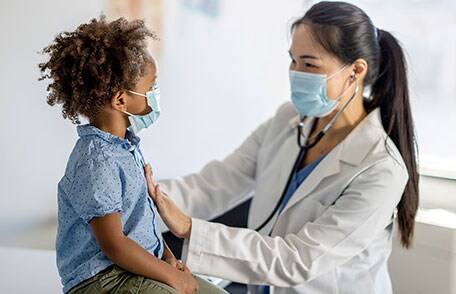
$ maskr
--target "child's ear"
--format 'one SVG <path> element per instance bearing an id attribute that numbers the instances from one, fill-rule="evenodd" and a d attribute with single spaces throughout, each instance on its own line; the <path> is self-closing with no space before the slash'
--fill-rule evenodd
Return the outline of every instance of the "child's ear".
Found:
<path id="1" fill-rule="evenodd" d="M 124 91 L 118 91 L 120 92 L 116 92 L 111 98 L 111 105 L 114 109 L 122 111 L 126 111 L 126 92 Z"/>

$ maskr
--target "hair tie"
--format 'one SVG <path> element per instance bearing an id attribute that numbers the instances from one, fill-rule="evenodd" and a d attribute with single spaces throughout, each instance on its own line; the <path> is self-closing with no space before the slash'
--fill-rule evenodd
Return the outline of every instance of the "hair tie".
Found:
<path id="1" fill-rule="evenodd" d="M 381 30 L 379 28 L 375 28 L 376 39 L 379 40 L 380 40 L 380 34 Z"/>

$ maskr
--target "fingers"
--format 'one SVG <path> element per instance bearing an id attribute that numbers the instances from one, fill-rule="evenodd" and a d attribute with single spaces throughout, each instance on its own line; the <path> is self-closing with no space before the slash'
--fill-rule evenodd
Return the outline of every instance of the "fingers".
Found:
<path id="1" fill-rule="evenodd" d="M 162 191 L 161 190 L 160 188 L 161 194 L 162 192 L 163 197 L 169 198 L 168 194 L 166 192 Z"/>
<path id="2" fill-rule="evenodd" d="M 149 163 L 147 164 L 145 164 L 144 167 L 146 178 L 149 183 L 153 186 L 155 186 L 154 182 L 153 181 L 153 172 L 151 167 Z"/>
<path id="3" fill-rule="evenodd" d="M 197 282 L 195 278 L 194 277 L 195 284 L 196 282 L 195 288 L 196 292 L 194 293 L 198 292 L 199 288 L 199 284 Z"/>
<path id="4" fill-rule="evenodd" d="M 155 185 L 158 186 L 158 192 L 160 193 L 161 197 L 168 198 L 169 198 L 168 194 L 161 190 L 161 188 L 159 184 Z"/>
<path id="5" fill-rule="evenodd" d="M 157 205 L 160 210 L 160 204 L 162 204 L 163 200 L 159 185 L 157 184 L 154 188 L 154 195 L 151 195 L 154 201 Z"/>
<path id="6" fill-rule="evenodd" d="M 183 272 L 189 274 L 191 273 L 187 266 L 185 265 L 180 261 L 178 261 L 178 265 L 177 268 Z"/>
<path id="7" fill-rule="evenodd" d="M 152 167 L 150 163 L 147 163 L 147 165 L 150 171 L 151 177 L 153 178 L 154 173 Z"/>
<path id="8" fill-rule="evenodd" d="M 144 168 L 145 173 L 146 177 L 150 177 L 148 176 L 151 175 L 152 172 L 151 171 L 150 165 L 149 164 L 145 164 L 143 168 Z"/>
<path id="9" fill-rule="evenodd" d="M 157 195 L 160 195 L 162 201 L 163 200 L 165 199 L 163 198 L 169 198 L 167 194 L 165 192 L 161 191 L 160 183 L 159 185 L 158 183 L 155 187 L 156 189 L 155 191 Z"/>
<path id="10" fill-rule="evenodd" d="M 149 163 L 144 165 L 144 169 L 146 180 L 148 191 L 151 198 L 152 198 L 155 202 L 157 193 L 155 192 L 156 188 L 156 186 L 153 181 L 153 172 L 151 167 Z"/>
<path id="11" fill-rule="evenodd" d="M 172 259 L 174 260 L 170 261 L 170 265 L 176 268 L 178 268 L 179 264 L 177 261 L 178 260 Z"/>
<path id="12" fill-rule="evenodd" d="M 161 191 L 161 188 L 159 184 L 157 184 L 156 187 L 157 194 L 158 193 L 162 196 L 166 196 L 164 192 Z"/>
<path id="13" fill-rule="evenodd" d="M 177 269 L 184 272 L 186 271 L 184 271 L 185 269 L 185 268 L 179 261 L 176 266 Z"/>
<path id="14" fill-rule="evenodd" d="M 183 264 L 176 260 L 176 262 L 175 267 L 179 270 L 183 272 L 184 272 L 184 266 Z"/>

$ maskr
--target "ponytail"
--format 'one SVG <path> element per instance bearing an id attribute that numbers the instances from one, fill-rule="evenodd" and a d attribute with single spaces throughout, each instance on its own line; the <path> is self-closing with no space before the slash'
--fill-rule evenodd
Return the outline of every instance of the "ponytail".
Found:
<path id="1" fill-rule="evenodd" d="M 418 197 L 417 146 L 414 131 L 414 126 L 411 114 L 407 77 L 406 61 L 401 47 L 396 39 L 388 32 L 377 29 L 364 11 L 354 5 L 344 2 L 334 2 L 322 1 L 312 6 L 303 17 L 292 24 L 292 31 L 298 25 L 303 24 L 308 25 L 311 29 L 315 38 L 326 51 L 337 58 L 344 64 L 350 64 L 361 57 L 369 65 L 362 85 L 370 88 L 370 99 L 364 99 L 364 108 L 368 113 L 380 106 L 383 127 L 388 135 L 397 147 L 405 163 L 409 177 L 405 190 L 397 207 L 397 218 L 401 244 L 406 248 L 410 248 L 412 243 L 416 214 L 418 207 Z"/>
<path id="2" fill-rule="evenodd" d="M 405 57 L 401 47 L 396 38 L 386 31 L 382 30 L 377 30 L 381 56 L 379 66 L 379 72 L 377 78 L 371 88 L 371 94 L 372 100 L 366 102 L 366 109 L 368 112 L 380 106 L 383 126 L 388 135 L 398 148 L 404 160 L 409 175 L 409 179 L 402 197 L 397 207 L 397 219 L 399 227 L 400 239 L 402 246 L 406 248 L 410 248 L 412 241 L 414 232 L 415 218 L 419 203 L 418 190 L 419 176 L 417 170 L 417 146 L 414 131 L 414 126 L 412 118 L 409 96 Z"/>

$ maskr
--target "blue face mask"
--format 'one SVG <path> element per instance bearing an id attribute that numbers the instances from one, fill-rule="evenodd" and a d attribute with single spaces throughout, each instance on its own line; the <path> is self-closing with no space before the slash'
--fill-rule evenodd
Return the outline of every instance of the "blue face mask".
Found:
<path id="1" fill-rule="evenodd" d="M 141 130 L 147 128 L 153 124 L 157 121 L 160 115 L 161 110 L 160 103 L 160 88 L 157 86 L 151 91 L 146 92 L 146 94 L 143 94 L 132 91 L 128 92 L 141 96 L 146 97 L 148 106 L 151 107 L 152 111 L 145 115 L 135 115 L 125 111 L 124 113 L 126 113 L 130 122 L 130 126 L 129 128 L 134 134 L 138 134 Z"/>
<path id="2" fill-rule="evenodd" d="M 326 81 L 334 76 L 347 67 L 343 66 L 333 74 L 328 77 L 326 74 L 314 74 L 301 72 L 290 70 L 289 74 L 290 78 L 291 94 L 291 99 L 297 111 L 301 116 L 318 117 L 323 117 L 331 113 L 336 108 L 339 103 L 339 99 L 351 88 L 349 86 L 338 98 L 330 99 L 326 96 Z"/>

